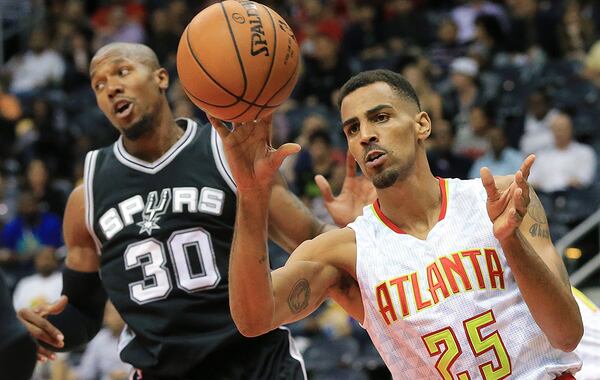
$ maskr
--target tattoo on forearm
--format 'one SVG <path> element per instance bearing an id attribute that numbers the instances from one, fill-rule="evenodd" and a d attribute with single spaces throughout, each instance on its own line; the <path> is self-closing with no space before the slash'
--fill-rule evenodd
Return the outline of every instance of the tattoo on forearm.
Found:
<path id="1" fill-rule="evenodd" d="M 533 219 L 534 222 L 529 229 L 529 232 L 532 237 L 538 237 L 546 239 L 550 239 L 550 236 L 547 219 L 541 202 L 535 193 L 531 189 L 531 198 L 529 206 L 527 211 L 529 216 Z"/>
<path id="2" fill-rule="evenodd" d="M 291 292 L 288 298 L 288 303 L 290 310 L 294 313 L 298 313 L 305 309 L 308 305 L 310 294 L 310 287 L 309 283 L 306 279 L 302 278 L 296 282 L 296 283 L 293 287 Z"/>

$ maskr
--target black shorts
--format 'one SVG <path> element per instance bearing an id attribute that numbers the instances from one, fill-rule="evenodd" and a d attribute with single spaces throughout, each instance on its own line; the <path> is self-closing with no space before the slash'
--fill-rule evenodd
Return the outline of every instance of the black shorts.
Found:
<path id="1" fill-rule="evenodd" d="M 293 343 L 288 329 L 279 329 L 265 336 L 253 339 L 253 344 L 230 347 L 226 350 L 215 352 L 211 354 L 184 377 L 154 376 L 142 370 L 134 370 L 130 377 L 131 380 L 306 380 L 306 373 L 303 360 Z"/>

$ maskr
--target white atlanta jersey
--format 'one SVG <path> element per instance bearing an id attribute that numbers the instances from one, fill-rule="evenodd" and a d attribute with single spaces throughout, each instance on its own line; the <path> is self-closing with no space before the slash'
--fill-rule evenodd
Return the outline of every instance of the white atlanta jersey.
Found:
<path id="1" fill-rule="evenodd" d="M 577 355 L 554 349 L 533 319 L 522 297 L 500 245 L 493 235 L 492 225 L 485 209 L 486 194 L 480 180 L 439 179 L 443 198 L 439 220 L 429 233 L 425 241 L 404 233 L 380 211 L 378 201 L 364 209 L 364 214 L 348 226 L 355 230 L 357 247 L 356 273 L 362 296 L 365 312 L 363 324 L 395 379 L 554 379 L 564 373 L 575 373 L 582 365 Z"/>
<path id="2" fill-rule="evenodd" d="M 580 309 L 584 327 L 584 334 L 578 346 L 575 351 L 582 359 L 583 365 L 581 371 L 577 373 L 577 380 L 600 380 L 600 309 L 579 290 L 573 288 L 573 293 Z"/>

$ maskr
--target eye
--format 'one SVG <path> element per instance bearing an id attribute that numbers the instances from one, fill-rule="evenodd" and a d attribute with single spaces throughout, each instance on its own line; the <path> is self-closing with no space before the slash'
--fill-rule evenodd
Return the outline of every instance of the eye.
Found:
<path id="1" fill-rule="evenodd" d="M 357 124 L 352 124 L 347 127 L 346 132 L 349 136 L 353 135 L 359 132 L 359 125 Z"/>
<path id="2" fill-rule="evenodd" d="M 380 123 L 385 122 L 389 120 L 389 115 L 385 113 L 380 113 L 376 115 L 375 120 L 376 122 Z"/>
<path id="3" fill-rule="evenodd" d="M 97 91 L 97 92 L 102 90 L 105 86 L 104 82 L 100 81 L 94 84 L 94 90 Z"/>
<path id="4" fill-rule="evenodd" d="M 130 71 L 128 68 L 120 68 L 118 72 L 121 77 L 128 75 Z"/>

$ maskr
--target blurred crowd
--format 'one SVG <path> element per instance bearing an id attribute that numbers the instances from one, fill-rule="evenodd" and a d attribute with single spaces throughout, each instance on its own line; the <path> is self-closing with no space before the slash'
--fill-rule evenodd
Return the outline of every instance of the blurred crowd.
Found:
<path id="1" fill-rule="evenodd" d="M 340 189 L 344 174 L 345 145 L 336 105 L 338 89 L 355 72 L 384 67 L 402 73 L 411 82 L 433 122 L 433 131 L 428 143 L 428 155 L 434 174 L 443 177 L 476 178 L 481 167 L 489 166 L 494 174 L 513 174 L 528 153 L 538 155 L 529 180 L 539 193 L 549 217 L 552 238 L 556 241 L 600 206 L 600 172 L 597 160 L 600 147 L 600 49 L 600 2 L 593 0 L 275 0 L 263 2 L 281 14 L 294 29 L 302 54 L 301 76 L 291 98 L 274 117 L 274 143 L 296 141 L 305 148 L 281 168 L 292 188 L 320 218 L 328 218 L 313 176 L 320 174 L 329 179 L 335 192 Z M 21 13 L 2 20 L 4 26 L 12 26 L 21 17 L 36 20 L 29 27 L 3 41 L 5 61 L 0 68 L 0 267 L 8 274 L 16 308 L 54 301 L 61 291 L 61 278 L 58 271 L 64 257 L 61 220 L 68 194 L 82 179 L 84 153 L 113 142 L 118 135 L 98 109 L 88 79 L 88 64 L 96 48 L 113 41 L 142 42 L 153 48 L 172 78 L 169 96 L 175 115 L 205 121 L 205 116 L 188 101 L 177 80 L 175 64 L 179 36 L 191 18 L 200 10 L 216 1 L 187 0 L 22 0 Z M 351 379 L 387 378 L 380 361 L 361 328 L 353 322 L 334 304 L 326 304 L 317 315 L 291 327 L 303 343 L 308 370 L 318 379 L 346 378 Z M 82 354 L 60 359 L 55 367 L 41 366 L 37 378 L 122 379 L 128 368 L 98 365 L 116 360 L 116 323 L 108 307 L 107 327 Z M 597 236 L 582 246 L 583 256 L 598 252 Z M 286 256 L 273 247 L 273 265 L 284 262 Z"/>

